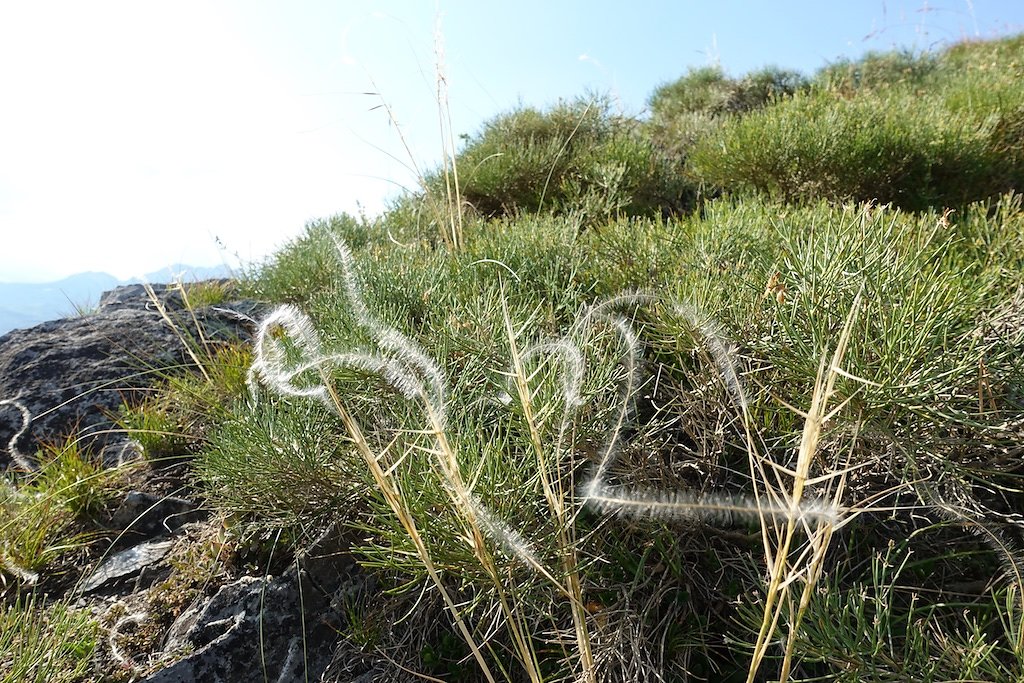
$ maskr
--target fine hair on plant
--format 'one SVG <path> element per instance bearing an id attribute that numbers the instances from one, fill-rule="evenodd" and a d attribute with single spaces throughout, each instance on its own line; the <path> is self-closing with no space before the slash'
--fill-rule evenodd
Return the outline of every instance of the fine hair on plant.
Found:
<path id="1" fill-rule="evenodd" d="M 139 613 L 128 614 L 122 617 L 110 628 L 107 641 L 109 650 L 111 655 L 118 664 L 130 670 L 134 671 L 140 667 L 130 656 L 122 652 L 118 644 L 121 629 L 128 624 L 133 624 L 138 625 L 145 621 L 149 616 L 147 612 L 137 612 Z"/>
<path id="2" fill-rule="evenodd" d="M 258 382 L 282 395 L 317 399 L 339 416 L 380 492 L 412 542 L 418 556 L 485 677 L 495 681 L 491 666 L 484 657 L 481 644 L 465 621 L 456 600 L 441 577 L 400 482 L 395 471 L 412 453 L 428 454 L 452 506 L 464 527 L 463 534 L 478 562 L 493 583 L 519 659 L 532 681 L 542 680 L 537 657 L 515 605 L 510 602 L 487 538 L 524 547 L 503 523 L 483 508 L 465 481 L 456 454 L 446 432 L 447 412 L 444 376 L 439 366 L 412 340 L 374 318 L 366 307 L 356 281 L 351 254 L 340 240 L 336 244 L 344 289 L 356 321 L 372 338 L 378 350 L 365 352 L 326 352 L 310 319 L 293 306 L 280 306 L 261 323 L 255 343 L 255 356 L 250 372 L 250 386 L 255 396 Z M 402 444 L 396 439 L 376 453 L 357 418 L 348 410 L 346 398 L 337 391 L 330 373 L 340 367 L 374 374 L 385 380 L 398 394 L 420 406 L 426 423 L 419 434 L 428 437 L 430 442 Z"/>
<path id="3" fill-rule="evenodd" d="M 491 681 L 494 675 L 484 653 L 487 645 L 475 636 L 440 573 L 398 472 L 409 458 L 427 455 L 476 559 L 492 583 L 518 659 L 531 680 L 542 680 L 538 661 L 525 620 L 498 566 L 492 543 L 547 579 L 569 602 L 575 630 L 578 660 L 584 680 L 596 680 L 579 564 L 575 519 L 585 504 L 604 514 L 662 518 L 688 518 L 710 523 L 729 523 L 740 518 L 759 521 L 768 571 L 764 620 L 748 673 L 753 681 L 784 614 L 790 614 L 782 680 L 788 676 L 800 621 L 820 572 L 832 533 L 861 511 L 841 507 L 845 470 L 812 477 L 810 473 L 822 427 L 838 409 L 828 408 L 857 307 L 856 301 L 832 358 L 821 362 L 795 467 L 775 462 L 755 446 L 746 394 L 730 346 L 716 326 L 688 305 L 674 304 L 670 309 L 702 339 L 743 419 L 753 491 L 747 494 L 649 490 L 611 485 L 609 476 L 630 423 L 641 380 L 642 344 L 634 319 L 640 308 L 658 303 L 656 296 L 641 292 L 626 293 L 586 308 L 564 337 L 519 348 L 527 327 L 515 327 L 506 307 L 503 320 L 512 363 L 507 373 L 511 397 L 521 412 L 536 459 L 539 487 L 556 527 L 558 569 L 548 569 L 521 532 L 486 508 L 466 478 L 449 431 L 447 380 L 439 364 L 406 335 L 382 322 L 367 307 L 359 285 L 352 253 L 342 241 L 335 240 L 341 287 L 355 323 L 373 340 L 373 350 L 332 350 L 321 338 L 312 320 L 292 304 L 278 307 L 260 323 L 248 380 L 252 396 L 259 398 L 261 385 L 281 396 L 315 399 L 337 415 L 371 474 L 377 488 L 400 523 L 484 675 Z M 587 478 L 577 485 L 560 464 L 571 448 L 573 413 L 584 404 L 583 387 L 588 370 L 585 352 L 595 334 L 618 340 L 621 375 L 605 443 Z M 368 436 L 349 407 L 349 397 L 340 391 L 334 375 L 341 370 L 379 376 L 400 396 L 418 407 L 424 423 L 420 429 L 398 434 L 382 446 Z M 538 395 L 538 379 L 543 372 L 554 373 L 562 394 L 555 403 Z"/>
<path id="4" fill-rule="evenodd" d="M 956 524 L 976 535 L 997 557 L 1009 586 L 1009 593 L 1006 607 L 1007 631 L 1013 641 L 1013 650 L 1018 658 L 1024 657 L 1024 554 L 993 520 L 1000 519 L 1019 528 L 1021 524 L 1019 518 L 998 513 L 979 502 L 961 486 L 951 486 L 948 494 L 942 495 L 932 486 L 922 485 L 917 487 L 918 494 L 927 508 L 935 511 L 939 516 Z"/>
<path id="5" fill-rule="evenodd" d="M 743 418 L 753 492 L 744 496 L 614 488 L 605 479 L 616 458 L 619 435 L 629 419 L 630 405 L 636 393 L 640 347 L 639 338 L 625 314 L 612 312 L 615 308 L 650 301 L 648 294 L 624 295 L 590 309 L 576 328 L 588 329 L 597 321 L 607 323 L 619 337 L 623 349 L 622 362 L 626 368 L 622 402 L 617 421 L 590 478 L 582 485 L 583 500 L 601 512 L 668 519 L 685 518 L 732 523 L 738 516 L 759 520 L 768 571 L 764 616 L 748 672 L 748 681 L 754 681 L 785 610 L 790 620 L 780 678 L 787 681 L 794 657 L 797 632 L 822 568 L 833 532 L 865 509 L 855 510 L 841 508 L 846 471 L 840 470 L 812 478 L 810 473 L 821 431 L 828 420 L 843 407 L 828 410 L 836 378 L 845 374 L 840 365 L 848 344 L 859 301 L 857 296 L 831 359 L 822 358 L 808 411 L 804 413 L 805 425 L 795 467 L 779 464 L 757 450 L 751 430 L 748 401 L 726 341 L 716 327 L 688 306 L 675 305 L 674 312 L 687 320 L 703 339 L 720 372 L 720 376 Z M 576 355 L 563 350 L 568 343 L 564 340 L 542 347 L 557 350 L 570 359 Z M 575 394 L 575 381 L 566 381 L 566 398 Z M 795 600 L 791 589 L 801 581 L 804 587 Z M 824 484 L 826 493 L 810 496 L 810 490 Z"/>
<path id="6" fill-rule="evenodd" d="M 25 471 L 32 471 L 38 468 L 36 463 L 20 450 L 20 441 L 31 425 L 32 417 L 31 411 L 18 399 L 2 399 L 0 403 L 0 408 L 9 406 L 19 412 L 21 420 L 21 426 L 12 436 L 8 443 L 8 452 L 13 460 Z"/>

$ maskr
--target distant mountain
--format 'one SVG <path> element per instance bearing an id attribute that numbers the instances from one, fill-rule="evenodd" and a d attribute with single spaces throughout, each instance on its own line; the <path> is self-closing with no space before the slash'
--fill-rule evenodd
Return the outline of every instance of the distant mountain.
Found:
<path id="1" fill-rule="evenodd" d="M 232 273 L 228 267 L 224 265 L 208 267 L 198 267 L 180 264 L 174 264 L 160 270 L 145 274 L 143 278 L 126 281 L 119 284 L 129 284 L 142 281 L 153 283 L 182 282 L 193 282 L 211 279 L 231 277 Z"/>
<path id="2" fill-rule="evenodd" d="M 207 267 L 195 267 L 176 264 L 138 278 L 120 280 L 107 273 L 89 272 L 76 274 L 58 281 L 46 283 L 0 283 L 0 336 L 13 329 L 30 327 L 45 321 L 78 314 L 96 306 L 102 293 L 121 285 L 143 282 L 160 283 L 181 281 L 186 282 L 231 276 L 227 266 Z"/>

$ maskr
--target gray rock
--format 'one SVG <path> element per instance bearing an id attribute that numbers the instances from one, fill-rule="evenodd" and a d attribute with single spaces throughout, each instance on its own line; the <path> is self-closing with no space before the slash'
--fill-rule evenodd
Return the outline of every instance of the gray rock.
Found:
<path id="1" fill-rule="evenodd" d="M 215 596 L 192 606 L 180 615 L 166 634 L 162 656 L 171 661 L 178 653 L 187 652 L 187 656 L 146 679 L 146 683 L 261 681 L 288 683 L 295 681 L 372 681 L 389 667 L 356 649 L 337 635 L 344 630 L 341 615 L 352 596 L 376 589 L 374 583 L 354 562 L 337 530 L 329 530 L 296 557 L 295 564 L 279 578 L 244 577 L 221 588 Z"/>
<path id="2" fill-rule="evenodd" d="M 165 641 L 164 653 L 170 655 L 179 651 L 191 651 L 188 655 L 145 679 L 145 683 L 233 683 L 237 681 L 270 681 L 280 683 L 320 680 L 331 661 L 336 632 L 322 617 L 326 600 L 309 582 L 305 572 L 294 568 L 277 578 L 244 577 L 223 587 L 206 603 L 185 611 L 172 626 Z"/>
<path id="3" fill-rule="evenodd" d="M 95 590 L 111 580 L 132 575 L 140 571 L 144 568 L 162 560 L 174 545 L 172 538 L 158 541 L 151 541 L 137 545 L 117 553 L 107 559 L 88 577 L 80 585 L 77 591 L 81 594 L 86 594 Z"/>
<path id="4" fill-rule="evenodd" d="M 163 314 L 141 285 L 130 285 L 105 294 L 97 311 L 87 316 L 50 321 L 26 330 L 14 330 L 0 337 L 0 469 L 13 459 L 21 463 L 31 460 L 39 442 L 59 442 L 71 434 L 83 437 L 86 446 L 104 452 L 104 461 L 113 464 L 134 453 L 129 440 L 114 429 L 110 418 L 124 401 L 136 399 L 159 378 L 160 371 L 189 362 L 185 342 L 199 338 L 195 322 L 203 329 L 202 338 L 214 342 L 234 338 L 248 338 L 261 307 L 252 300 L 187 312 L 176 287 L 156 284 L 153 289 L 164 310 Z M 31 420 L 25 425 L 25 410 Z"/>
<path id="5" fill-rule="evenodd" d="M 130 491 L 112 516 L 110 524 L 112 528 L 148 538 L 173 532 L 186 523 L 199 521 L 208 517 L 209 513 L 200 509 L 197 503 L 187 499 L 171 496 L 163 496 L 141 491 Z"/>

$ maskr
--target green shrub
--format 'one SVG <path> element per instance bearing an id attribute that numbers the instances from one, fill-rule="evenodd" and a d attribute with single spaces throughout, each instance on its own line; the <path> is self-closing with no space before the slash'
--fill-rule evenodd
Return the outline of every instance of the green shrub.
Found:
<path id="1" fill-rule="evenodd" d="M 692 192 L 677 163 L 645 137 L 637 120 L 612 113 L 607 99 L 564 101 L 546 112 L 526 107 L 498 117 L 485 125 L 482 132 L 470 140 L 457 159 L 463 200 L 484 216 L 493 217 L 545 211 L 558 213 L 577 212 L 590 222 L 618 215 L 652 216 L 684 207 Z M 427 178 L 427 192 L 442 193 L 444 178 L 437 174 Z"/>
<path id="2" fill-rule="evenodd" d="M 705 67 L 691 70 L 677 81 L 659 87 L 649 99 L 650 118 L 645 125 L 649 135 L 656 145 L 681 163 L 685 163 L 689 151 L 698 141 L 713 135 L 730 115 L 738 115 L 762 108 L 807 88 L 807 80 L 797 72 L 770 66 L 750 73 L 738 80 L 728 78 L 720 67 Z"/>
<path id="3" fill-rule="evenodd" d="M 815 74 L 812 82 L 816 88 L 843 93 L 849 96 L 857 91 L 880 89 L 891 87 L 908 87 L 912 89 L 925 85 L 929 76 L 936 70 L 938 62 L 935 55 L 927 53 L 917 54 L 905 51 L 871 52 L 856 60 L 841 60 L 822 69 Z"/>
<path id="4" fill-rule="evenodd" d="M 963 74 L 965 70 L 982 71 L 994 70 L 1005 72 L 1019 71 L 1024 63 L 1024 33 L 996 40 L 966 40 L 955 43 L 945 50 L 939 57 L 939 64 L 943 70 L 953 74 Z"/>
<path id="5" fill-rule="evenodd" d="M 808 89 L 809 81 L 797 71 L 782 69 L 772 65 L 749 73 L 737 82 L 736 90 L 729 103 L 728 111 L 739 113 L 754 110 Z"/>
<path id="6" fill-rule="evenodd" d="M 1024 174 L 1024 40 L 1019 37 L 994 42 L 958 44 L 939 54 L 901 52 L 871 53 L 857 61 L 835 64 L 817 73 L 810 92 L 794 85 L 795 98 L 774 99 L 772 104 L 705 128 L 694 140 L 688 156 L 689 171 L 697 182 L 729 191 L 755 190 L 789 201 L 819 198 L 893 203 L 907 209 L 958 207 L 1020 189 Z"/>
<path id="7" fill-rule="evenodd" d="M 729 78 L 719 66 L 693 69 L 676 81 L 660 86 L 649 99 L 649 107 L 654 118 L 663 121 L 690 114 L 702 114 L 715 116 L 730 113 L 742 113 L 763 107 L 779 99 L 790 96 L 807 88 L 807 81 L 799 72 L 768 66 L 749 73 L 739 80 Z"/>
<path id="8" fill-rule="evenodd" d="M 729 78 L 719 65 L 689 69 L 686 74 L 675 81 L 659 86 L 649 99 L 648 104 L 653 116 L 663 120 L 669 120 L 681 115 L 694 113 L 715 114 L 728 110 L 727 104 L 737 89 L 737 83 Z"/>
<path id="9" fill-rule="evenodd" d="M 800 96 L 724 124 L 721 129 L 698 143 L 689 157 L 693 175 L 727 190 L 753 189 L 788 201 L 815 198 L 882 202 L 917 210 L 933 206 L 960 206 L 1008 191 L 1021 170 L 999 150 L 1006 142 L 995 143 L 996 121 L 990 117 L 980 120 L 970 113 L 949 111 L 937 98 L 921 98 L 909 93 L 891 91 L 882 93 L 863 93 L 848 100 L 823 91 Z"/>
<path id="10" fill-rule="evenodd" d="M 235 528 L 244 530 L 243 539 L 272 538 L 278 530 L 285 530 L 287 538 L 295 538 L 306 529 L 326 529 L 338 510 L 350 508 L 360 486 L 366 486 L 366 477 L 350 465 L 336 438 L 341 426 L 316 407 L 282 405 L 271 411 L 268 405 L 260 405 L 254 412 L 240 402 L 211 438 L 196 466 L 196 474 L 207 486 L 211 503 L 231 519 Z"/>

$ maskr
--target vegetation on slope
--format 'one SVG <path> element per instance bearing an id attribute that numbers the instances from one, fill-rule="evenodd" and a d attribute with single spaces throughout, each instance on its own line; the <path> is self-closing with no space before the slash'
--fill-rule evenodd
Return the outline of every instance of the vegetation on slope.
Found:
<path id="1" fill-rule="evenodd" d="M 1024 111 L 1022 36 L 1004 41 L 1001 49 L 957 47 L 937 56 L 871 55 L 858 64 L 836 65 L 820 73 L 812 87 L 770 107 L 728 120 L 715 132 L 701 138 L 690 152 L 691 172 L 706 183 L 730 190 L 753 189 L 789 201 L 817 197 L 835 200 L 877 201 L 915 210 L 931 207 L 957 207 L 1019 188 L 1024 177 L 1024 160 L 1021 134 Z"/>
<path id="2" fill-rule="evenodd" d="M 1024 213 L 1021 200 L 1024 38 L 954 46 L 936 55 L 880 54 L 826 68 L 812 78 L 772 68 L 735 80 L 716 69 L 694 70 L 655 92 L 646 122 L 616 114 L 600 99 L 511 112 L 493 120 L 457 154 L 460 196 L 447 202 L 452 180 L 440 169 L 375 222 L 341 216 L 318 222 L 243 282 L 252 295 L 281 306 L 261 324 L 252 352 L 210 358 L 205 381 L 168 382 L 168 394 L 131 420 L 191 440 L 195 481 L 245 544 L 284 539 L 298 552 L 329 529 L 341 530 L 354 557 L 385 589 L 347 605 L 351 643 L 413 671 L 450 680 L 1016 680 L 1024 676 L 1024 556 L 1019 548 L 1024 503 L 1019 445 L 1024 427 Z M 452 214 L 461 218 L 459 240 L 445 237 Z"/>

